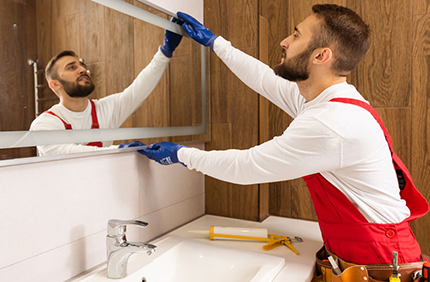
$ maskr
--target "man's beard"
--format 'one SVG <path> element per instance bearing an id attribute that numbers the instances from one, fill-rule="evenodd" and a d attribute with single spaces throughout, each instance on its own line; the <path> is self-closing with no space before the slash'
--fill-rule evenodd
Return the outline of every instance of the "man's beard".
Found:
<path id="1" fill-rule="evenodd" d="M 309 77 L 309 59 L 315 49 L 307 48 L 306 50 L 299 54 L 289 59 L 284 56 L 284 61 L 273 68 L 275 74 L 283 78 L 293 82 L 306 81 Z M 285 52 L 284 48 L 282 52 Z"/>
<path id="2" fill-rule="evenodd" d="M 68 82 L 61 79 L 57 79 L 61 82 L 65 91 L 71 98 L 80 98 L 89 96 L 93 91 L 95 87 L 91 79 L 92 78 L 88 78 L 90 79 L 89 82 L 91 83 L 83 85 L 79 84 L 79 81 L 75 83 L 71 82 Z"/>

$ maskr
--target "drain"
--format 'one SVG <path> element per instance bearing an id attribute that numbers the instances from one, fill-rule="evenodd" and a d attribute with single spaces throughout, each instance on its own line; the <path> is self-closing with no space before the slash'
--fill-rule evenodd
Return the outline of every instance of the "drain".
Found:
<path id="1" fill-rule="evenodd" d="M 147 282 L 147 280 L 144 276 L 141 280 L 141 282 Z"/>

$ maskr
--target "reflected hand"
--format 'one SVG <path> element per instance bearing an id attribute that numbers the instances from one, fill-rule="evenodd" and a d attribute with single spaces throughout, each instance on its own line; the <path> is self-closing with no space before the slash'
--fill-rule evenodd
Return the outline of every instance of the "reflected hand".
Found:
<path id="1" fill-rule="evenodd" d="M 146 146 L 145 144 L 139 141 L 133 141 L 125 144 L 121 144 L 117 147 L 120 148 L 126 148 L 133 147 L 142 146 Z"/>
<path id="2" fill-rule="evenodd" d="M 159 163 L 163 165 L 168 165 L 176 163 L 180 163 L 178 159 L 177 153 L 179 149 L 186 146 L 168 142 L 162 142 L 160 143 L 155 143 L 142 150 L 138 150 L 138 152 Z M 181 164 L 185 166 L 182 162 Z"/>
<path id="3" fill-rule="evenodd" d="M 179 18 L 185 22 L 182 26 L 186 33 L 193 39 L 199 43 L 205 46 L 209 46 L 213 52 L 213 47 L 214 41 L 217 37 L 208 29 L 202 24 L 190 15 L 180 12 L 177 13 L 177 14 Z"/>
<path id="4" fill-rule="evenodd" d="M 163 42 L 163 44 L 160 49 L 161 51 L 166 57 L 171 58 L 173 53 L 173 52 L 179 44 L 182 38 L 182 35 L 177 34 L 168 30 L 165 30 L 165 36 Z M 170 21 L 180 25 L 184 24 L 182 23 L 184 22 L 176 18 L 172 17 Z"/>

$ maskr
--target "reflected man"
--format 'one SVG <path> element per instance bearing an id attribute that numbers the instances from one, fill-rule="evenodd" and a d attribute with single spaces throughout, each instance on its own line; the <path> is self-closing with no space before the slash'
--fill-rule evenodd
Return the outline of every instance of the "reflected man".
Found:
<path id="1" fill-rule="evenodd" d="M 91 100 L 87 97 L 92 93 L 95 87 L 86 65 L 73 51 L 64 51 L 53 57 L 47 65 L 45 71 L 45 75 L 49 86 L 60 99 L 60 103 L 55 105 L 43 113 L 32 122 L 30 131 L 44 130 L 98 129 L 119 128 L 124 121 L 137 109 L 150 94 L 159 82 L 172 56 L 173 52 L 180 43 L 182 36 L 166 30 L 163 44 L 150 62 L 139 74 L 132 84 L 122 92 L 105 97 L 98 100 Z M 47 156 L 119 148 L 113 144 L 112 140 L 102 142 L 92 142 L 85 144 L 66 144 L 37 146 L 39 156 Z M 172 18 L 172 22 L 181 23 L 177 19 Z"/>

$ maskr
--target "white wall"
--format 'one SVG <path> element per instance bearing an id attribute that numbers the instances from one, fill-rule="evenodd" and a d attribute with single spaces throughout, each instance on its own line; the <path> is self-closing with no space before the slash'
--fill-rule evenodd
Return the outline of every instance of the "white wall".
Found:
<path id="1" fill-rule="evenodd" d="M 150 223 L 146 229 L 128 227 L 129 239 L 147 241 L 179 226 L 204 214 L 204 177 L 199 173 L 191 171 L 179 164 L 164 167 L 135 152 L 124 153 L 12 166 L 0 168 L 0 223 L 2 227 L 0 231 L 0 282 L 30 281 L 35 282 L 64 281 L 86 270 L 106 261 L 105 244 L 106 226 L 108 219 L 139 219 Z"/>

